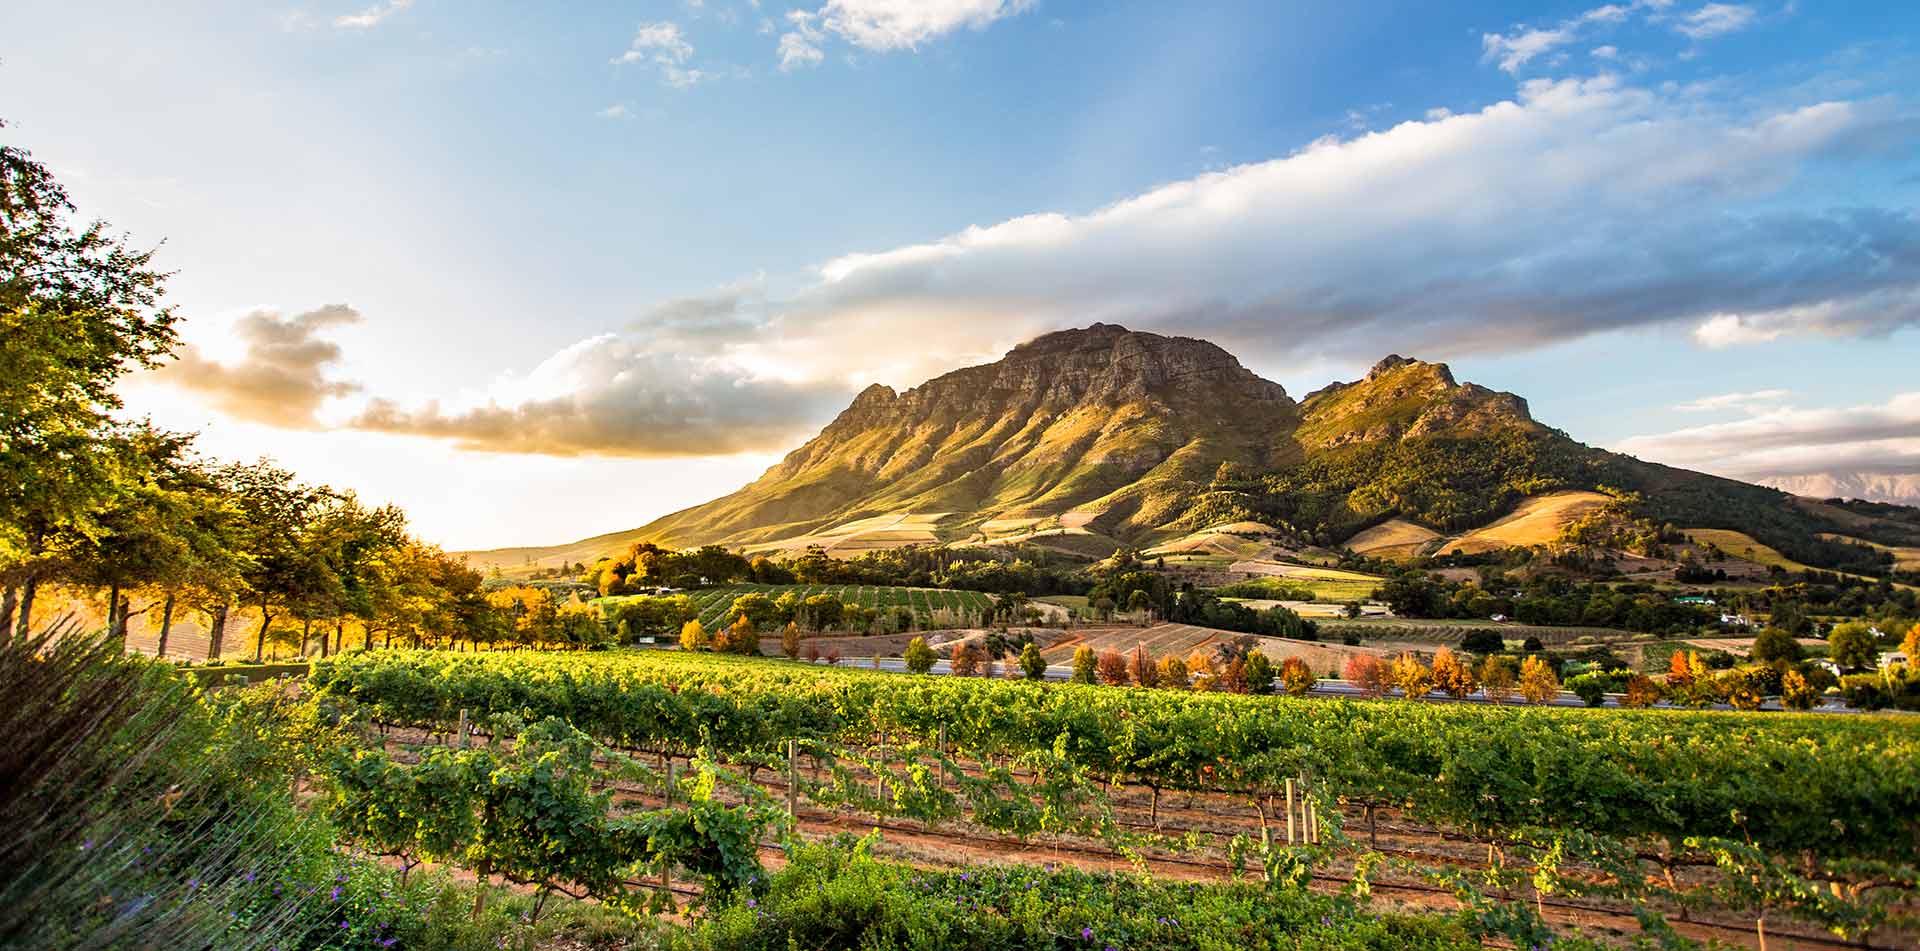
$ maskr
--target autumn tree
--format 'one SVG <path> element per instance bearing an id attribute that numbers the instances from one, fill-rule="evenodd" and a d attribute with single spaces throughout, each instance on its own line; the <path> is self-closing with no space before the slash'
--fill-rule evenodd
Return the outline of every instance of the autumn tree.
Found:
<path id="1" fill-rule="evenodd" d="M 1436 687 L 1456 699 L 1464 698 L 1472 693 L 1476 687 L 1475 680 L 1470 669 L 1458 659 L 1451 650 L 1441 646 L 1435 653 L 1432 666 L 1433 681 Z"/>
<path id="2" fill-rule="evenodd" d="M 706 631 L 697 618 L 686 622 L 682 627 L 679 638 L 681 649 L 685 651 L 694 651 L 707 649 L 709 645 L 709 638 Z"/>
<path id="3" fill-rule="evenodd" d="M 1109 650 L 1100 654 L 1095 668 L 1100 683 L 1109 686 L 1126 686 L 1132 681 L 1125 656 L 1116 651 Z"/>
<path id="4" fill-rule="evenodd" d="M 1144 645 L 1138 645 L 1129 657 L 1129 672 L 1133 683 L 1143 687 L 1153 687 L 1159 685 L 1159 676 L 1158 671 Z"/>
<path id="5" fill-rule="evenodd" d="M 1432 672 L 1418 657 L 1410 652 L 1405 652 L 1393 661 L 1390 674 L 1393 684 L 1400 689 L 1405 699 L 1414 700 L 1424 698 L 1434 687 L 1434 678 Z"/>
<path id="6" fill-rule="evenodd" d="M 754 655 L 759 653 L 759 638 L 757 629 L 746 613 L 736 614 L 733 622 L 726 630 L 724 636 L 716 647 L 722 652 L 741 655 Z"/>
<path id="7" fill-rule="evenodd" d="M 950 666 L 952 673 L 958 676 L 975 676 L 979 671 L 982 658 L 982 652 L 971 643 L 962 643 L 955 646 L 950 656 Z"/>
<path id="8" fill-rule="evenodd" d="M 782 652 L 789 659 L 797 659 L 800 653 L 801 643 L 801 635 L 797 624 L 789 620 L 782 629 L 781 640 Z M 916 638 L 923 648 L 925 647 L 924 639 Z"/>
<path id="9" fill-rule="evenodd" d="M 1781 676 L 1781 703 L 1787 709 L 1803 711 L 1812 709 L 1819 697 L 1819 691 L 1810 685 L 1805 676 L 1794 670 L 1788 670 Z"/>
<path id="10" fill-rule="evenodd" d="M 1355 654 L 1348 659 L 1343 668 L 1344 679 L 1358 688 L 1367 697 L 1382 697 L 1388 692 L 1391 679 L 1389 667 L 1376 656 L 1369 654 Z"/>
<path id="11" fill-rule="evenodd" d="M 1496 704 L 1501 704 L 1513 696 L 1518 677 L 1515 665 L 1512 658 L 1496 654 L 1484 658 L 1477 673 L 1482 693 Z"/>
<path id="12" fill-rule="evenodd" d="M 1303 696 L 1310 692 L 1317 681 L 1317 677 L 1309 665 L 1301 657 L 1289 656 L 1282 661 L 1279 673 L 1279 680 L 1286 693 L 1296 697 Z"/>
<path id="13" fill-rule="evenodd" d="M 1522 660 L 1518 684 L 1519 693 L 1529 702 L 1535 704 L 1544 704 L 1556 697 L 1559 691 L 1560 683 L 1551 665 L 1535 654 Z"/>
<path id="14" fill-rule="evenodd" d="M 1651 677 L 1644 674 L 1636 674 L 1627 681 L 1623 704 L 1629 707 L 1640 708 L 1649 708 L 1662 699 L 1663 691 L 1660 684 Z"/>
<path id="15" fill-rule="evenodd" d="M 1185 660 L 1173 654 L 1160 659 L 1155 670 L 1155 681 L 1158 686 L 1168 689 L 1186 689 L 1189 685 L 1189 674 Z"/>

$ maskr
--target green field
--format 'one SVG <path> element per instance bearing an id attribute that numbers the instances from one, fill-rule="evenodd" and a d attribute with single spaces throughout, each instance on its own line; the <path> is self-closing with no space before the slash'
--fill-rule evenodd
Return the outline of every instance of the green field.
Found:
<path id="1" fill-rule="evenodd" d="M 922 624 L 934 620 L 934 612 L 942 609 L 960 613 L 983 614 L 992 610 L 993 596 L 981 592 L 944 589 L 864 585 L 776 585 L 746 583 L 687 592 L 700 612 L 697 620 L 710 629 L 722 622 L 735 599 L 749 593 L 762 593 L 772 600 L 791 590 L 803 599 L 821 594 L 831 595 L 844 603 L 852 603 L 878 610 L 900 607 L 911 608 Z M 597 599 L 592 604 L 610 607 L 636 596 L 617 596 Z"/>

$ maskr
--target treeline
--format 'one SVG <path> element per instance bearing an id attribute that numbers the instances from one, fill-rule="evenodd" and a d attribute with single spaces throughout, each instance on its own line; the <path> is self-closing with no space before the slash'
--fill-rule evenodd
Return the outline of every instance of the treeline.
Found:
<path id="1" fill-rule="evenodd" d="M 641 541 L 616 558 L 605 559 L 584 570 L 580 579 L 606 595 L 647 593 L 661 588 L 689 588 L 746 582 L 767 584 L 863 585 L 942 588 L 1004 594 L 1044 595 L 1085 593 L 1093 582 L 1078 565 L 1065 564 L 1037 548 L 1009 552 L 991 549 L 928 546 L 872 551 L 850 559 L 835 559 L 821 546 L 810 546 L 793 557 L 746 556 L 716 545 L 678 551 Z"/>
<path id="2" fill-rule="evenodd" d="M 1478 581 L 1455 581 L 1413 569 L 1393 575 L 1378 589 L 1378 597 L 1400 617 L 1443 619 L 1488 619 L 1499 615 L 1525 624 L 1608 627 L 1643 633 L 1680 634 L 1721 627 L 1719 610 L 1676 602 L 1656 592 L 1576 583 L 1560 575 L 1537 575 L 1517 584 L 1499 572 L 1488 572 Z"/>
<path id="3" fill-rule="evenodd" d="M 1112 569 L 1089 588 L 1089 611 L 1096 617 L 1105 617 L 1117 612 L 1147 612 L 1167 621 L 1244 633 L 1317 641 L 1317 624 L 1280 605 L 1258 610 L 1184 583 L 1177 590 L 1163 573 L 1141 569 L 1125 550 L 1116 557 Z"/>
<path id="4" fill-rule="evenodd" d="M 556 604 L 533 605 L 522 595 L 489 597 L 465 564 L 409 536 L 400 510 L 364 504 L 351 493 L 304 483 L 267 460 L 240 464 L 212 461 L 193 452 L 193 436 L 114 418 L 122 406 L 114 387 L 127 372 L 162 365 L 177 347 L 175 313 L 162 303 L 166 275 L 151 266 L 151 253 L 131 247 L 99 223 L 75 224 L 73 205 L 46 168 L 15 148 L 0 146 L 0 632 L 23 638 L 49 615 L 42 602 L 50 588 L 100 602 L 108 636 L 123 644 L 133 615 L 151 618 L 162 655 L 177 623 L 193 615 L 204 621 L 212 659 L 227 651 L 231 624 L 245 616 L 252 656 L 261 659 L 270 645 L 327 653 L 351 646 L 480 642 L 549 631 L 543 620 L 561 614 Z"/>

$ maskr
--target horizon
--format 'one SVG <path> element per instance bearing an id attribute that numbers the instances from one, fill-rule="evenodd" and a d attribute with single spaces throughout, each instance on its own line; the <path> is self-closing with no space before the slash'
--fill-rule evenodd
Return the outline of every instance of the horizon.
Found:
<path id="1" fill-rule="evenodd" d="M 1347 4 L 1337 12 L 1220 3 L 1168 16 L 1148 5 L 942 0 L 906 11 L 867 0 L 594 4 L 558 15 L 487 4 L 347 0 L 266 8 L 107 6 L 76 31 L 62 5 L 32 1 L 0 13 L 0 25 L 33 48 L 0 47 L 4 135 L 58 173 L 81 209 L 157 252 L 186 341 L 175 366 L 125 381 L 126 415 L 201 434 L 203 452 L 235 461 L 270 455 L 305 476 L 403 507 L 420 535 L 456 551 L 549 545 L 641 525 L 750 482 L 876 382 L 900 389 L 998 356 L 1037 334 L 1100 322 L 1212 342 L 1297 398 L 1396 353 L 1451 365 L 1457 378 L 1527 399 L 1535 417 L 1587 444 L 1748 481 L 1866 476 L 1920 480 L 1920 388 L 1909 365 L 1920 339 L 1920 107 L 1913 101 L 1920 8 L 1711 2 Z"/>

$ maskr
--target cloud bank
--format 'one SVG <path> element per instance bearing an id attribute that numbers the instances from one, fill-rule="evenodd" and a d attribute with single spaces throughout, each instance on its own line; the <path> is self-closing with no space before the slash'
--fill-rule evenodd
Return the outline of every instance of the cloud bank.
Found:
<path id="1" fill-rule="evenodd" d="M 201 396 L 213 407 L 235 418 L 290 429 L 323 429 L 315 414 L 328 399 L 357 392 L 358 384 L 330 379 L 328 373 L 342 358 L 341 346 L 318 335 L 326 329 L 360 322 L 359 312 L 338 303 L 286 318 L 271 310 L 254 311 L 237 321 L 233 335 L 245 345 L 241 360 L 228 364 L 212 360 L 190 343 L 179 348 L 175 362 L 156 372 L 157 379 Z"/>
<path id="2" fill-rule="evenodd" d="M 1883 404 L 1823 409 L 1778 408 L 1742 419 L 1627 439 L 1617 447 L 1622 451 L 1651 460 L 1740 478 L 1778 481 L 1795 477 L 1858 473 L 1886 475 L 1920 475 L 1920 392 L 1907 392 Z"/>

